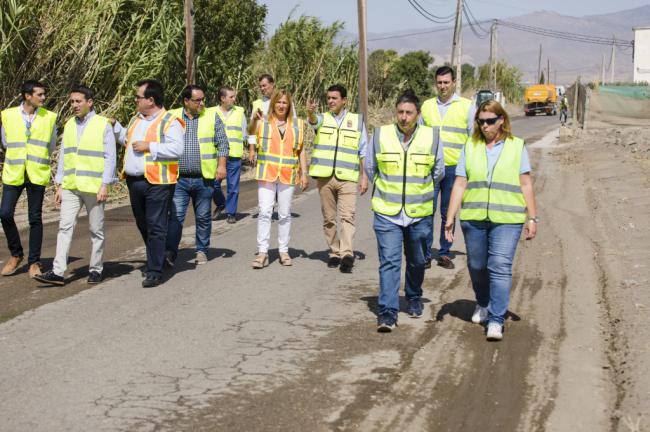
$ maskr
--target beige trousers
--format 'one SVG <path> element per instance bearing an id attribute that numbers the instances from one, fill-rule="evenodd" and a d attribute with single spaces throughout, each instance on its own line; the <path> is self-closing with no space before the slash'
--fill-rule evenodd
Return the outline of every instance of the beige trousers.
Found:
<path id="1" fill-rule="evenodd" d="M 329 247 L 329 257 L 343 257 L 347 255 L 353 255 L 353 241 L 355 230 L 355 216 L 358 184 L 356 182 L 339 180 L 334 176 L 327 178 L 317 178 L 318 188 L 320 196 L 323 219 L 323 227 L 326 241 Z M 339 225 L 337 231 L 337 214 L 338 212 Z"/>

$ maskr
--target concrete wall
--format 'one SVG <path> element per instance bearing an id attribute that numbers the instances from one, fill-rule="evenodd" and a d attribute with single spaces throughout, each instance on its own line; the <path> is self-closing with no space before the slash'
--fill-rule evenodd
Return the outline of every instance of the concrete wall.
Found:
<path id="1" fill-rule="evenodd" d="M 634 29 L 635 33 L 634 48 L 634 82 L 638 82 L 645 81 L 650 83 L 650 27 L 638 27 Z"/>

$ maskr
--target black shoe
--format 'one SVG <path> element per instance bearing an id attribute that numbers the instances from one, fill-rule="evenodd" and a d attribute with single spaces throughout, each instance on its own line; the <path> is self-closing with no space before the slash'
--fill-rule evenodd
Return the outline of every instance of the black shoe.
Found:
<path id="1" fill-rule="evenodd" d="M 228 215 L 227 218 L 227 223 L 230 224 L 235 224 L 237 221 L 235 215 Z"/>
<path id="2" fill-rule="evenodd" d="M 354 256 L 352 255 L 346 255 L 341 259 L 340 270 L 341 272 L 346 273 L 351 273 L 352 269 L 354 265 Z"/>
<path id="3" fill-rule="evenodd" d="M 101 273 L 96 271 L 91 271 L 87 279 L 87 283 L 92 284 L 97 284 L 101 282 L 102 281 L 102 277 Z"/>
<path id="4" fill-rule="evenodd" d="M 421 297 L 410 299 L 408 301 L 407 314 L 412 318 L 420 318 L 423 313 L 423 305 Z"/>
<path id="5" fill-rule="evenodd" d="M 340 258 L 336 256 L 333 256 L 329 258 L 327 264 L 328 268 L 337 268 L 339 265 L 341 261 L 341 259 Z"/>
<path id="6" fill-rule="evenodd" d="M 62 286 L 66 283 L 64 277 L 56 275 L 51 269 L 45 273 L 38 275 L 36 275 L 32 278 L 40 282 L 48 284 Z"/>
<path id="7" fill-rule="evenodd" d="M 161 284 L 162 282 L 160 277 L 148 276 L 142 281 L 142 287 L 145 288 L 150 288 L 155 287 Z"/>
<path id="8" fill-rule="evenodd" d="M 377 330 L 380 333 L 389 333 L 396 328 L 397 324 L 397 317 L 392 314 L 383 314 L 378 317 L 378 321 Z"/>
<path id="9" fill-rule="evenodd" d="M 455 266 L 450 257 L 446 256 L 440 256 L 437 261 L 437 265 L 446 269 L 453 269 L 456 267 Z"/>
<path id="10" fill-rule="evenodd" d="M 431 267 L 431 259 L 427 259 L 425 262 L 424 267 L 426 269 L 430 269 Z"/>
<path id="11" fill-rule="evenodd" d="M 213 209 L 212 216 L 212 220 L 215 221 L 219 218 L 220 214 L 223 212 L 224 208 L 225 207 L 216 207 Z"/>

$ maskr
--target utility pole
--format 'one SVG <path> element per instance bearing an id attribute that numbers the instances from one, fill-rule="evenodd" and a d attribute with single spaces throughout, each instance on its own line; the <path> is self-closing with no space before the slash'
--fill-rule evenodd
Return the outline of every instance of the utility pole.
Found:
<path id="1" fill-rule="evenodd" d="M 194 38 L 194 15 L 193 0 L 184 0 L 184 13 L 185 35 L 185 42 L 186 50 L 185 54 L 186 66 L 186 84 L 195 84 L 195 61 Z"/>
<path id="2" fill-rule="evenodd" d="M 551 83 L 550 78 L 550 60 L 547 56 L 547 69 L 546 80 L 546 84 L 550 84 Z"/>
<path id="3" fill-rule="evenodd" d="M 463 5 L 463 0 L 457 0 L 457 4 L 455 24 L 453 37 L 451 59 L 451 66 L 452 68 L 456 65 L 457 57 L 458 46 L 460 38 L 461 28 L 461 24 Z"/>
<path id="4" fill-rule="evenodd" d="M 610 72 L 610 84 L 614 83 L 615 65 L 615 46 L 616 40 L 614 35 L 613 38 L 611 53 Z"/>
<path id="5" fill-rule="evenodd" d="M 601 85 L 602 87 L 605 83 L 605 55 L 603 52 L 602 56 L 601 65 Z"/>
<path id="6" fill-rule="evenodd" d="M 574 101 L 572 109 L 573 130 L 576 132 L 578 127 L 578 97 L 580 85 L 580 78 L 579 74 L 574 85 L 574 98 L 573 96 Z"/>
<path id="7" fill-rule="evenodd" d="M 540 43 L 539 50 L 538 62 L 537 75 L 535 81 L 536 84 L 540 84 L 539 83 L 541 76 L 541 64 L 542 50 L 542 46 Z"/>
<path id="8" fill-rule="evenodd" d="M 366 0 L 357 0 L 358 12 L 359 45 L 359 107 L 365 121 L 367 122 L 368 116 L 368 85 L 367 64 L 366 31 Z"/>
<path id="9" fill-rule="evenodd" d="M 554 69 L 554 82 L 556 86 L 558 84 L 557 77 L 557 69 Z"/>
<path id="10" fill-rule="evenodd" d="M 497 24 L 496 20 L 494 20 L 490 29 L 490 55 L 489 78 L 489 89 L 494 92 L 496 91 L 496 38 Z"/>
<path id="11" fill-rule="evenodd" d="M 456 93 L 460 96 L 462 92 L 462 36 L 461 34 L 459 38 L 458 49 L 458 60 L 456 68 L 456 75 L 457 79 L 456 88 Z"/>

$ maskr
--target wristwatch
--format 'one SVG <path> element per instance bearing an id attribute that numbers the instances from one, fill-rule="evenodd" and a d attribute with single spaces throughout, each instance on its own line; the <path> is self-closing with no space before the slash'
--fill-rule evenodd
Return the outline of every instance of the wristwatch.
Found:
<path id="1" fill-rule="evenodd" d="M 539 221 L 539 217 L 535 216 L 537 217 L 529 217 L 528 220 L 529 222 L 533 222 L 537 224 Z"/>

